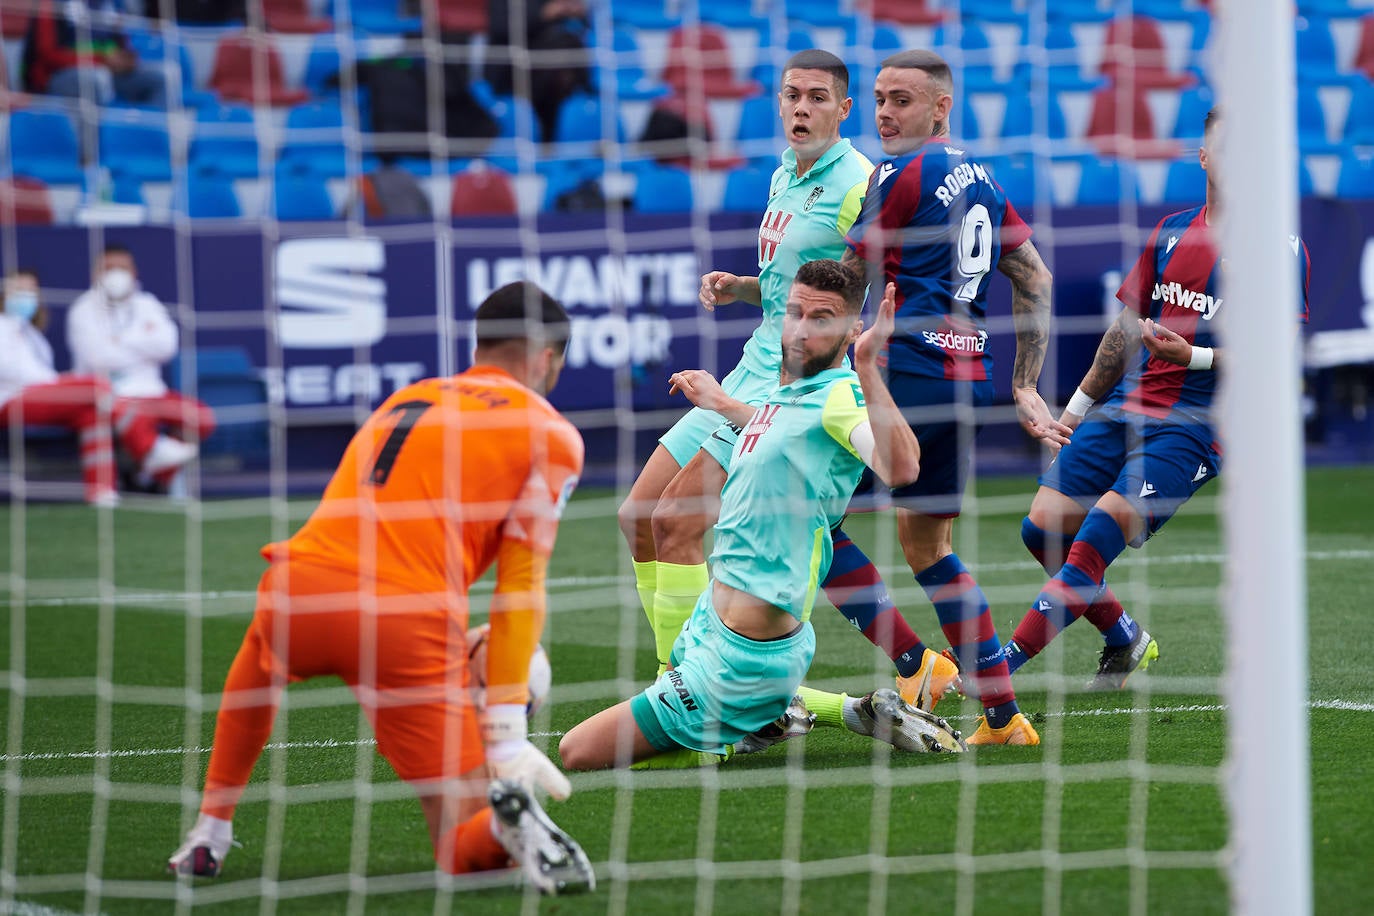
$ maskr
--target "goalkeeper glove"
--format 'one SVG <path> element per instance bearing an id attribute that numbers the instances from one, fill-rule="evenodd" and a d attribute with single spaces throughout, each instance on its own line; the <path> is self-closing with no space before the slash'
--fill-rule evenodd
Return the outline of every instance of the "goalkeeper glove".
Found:
<path id="1" fill-rule="evenodd" d="M 487 707 L 482 722 L 482 734 L 486 749 L 486 758 L 493 779 L 513 780 L 530 789 L 541 788 L 556 800 L 565 800 L 571 793 L 571 782 L 546 756 L 527 740 L 527 720 L 525 708 L 518 704 L 498 704 Z"/>

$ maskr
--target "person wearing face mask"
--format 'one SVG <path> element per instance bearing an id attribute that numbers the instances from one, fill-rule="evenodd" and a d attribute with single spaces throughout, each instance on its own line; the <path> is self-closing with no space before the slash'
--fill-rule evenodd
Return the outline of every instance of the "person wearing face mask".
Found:
<path id="1" fill-rule="evenodd" d="M 76 372 L 106 378 L 116 396 L 134 400 L 141 412 L 152 417 L 159 427 L 186 441 L 201 442 L 216 428 L 212 410 L 200 401 L 169 389 L 163 380 L 163 366 L 176 355 L 179 339 L 178 330 L 161 301 L 138 286 L 136 262 L 127 247 L 109 244 L 98 262 L 94 286 L 75 300 L 67 316 L 68 345 Z M 152 479 L 165 488 L 173 475 L 165 472 Z"/>
<path id="2" fill-rule="evenodd" d="M 158 434 L 155 419 L 137 409 L 131 401 L 113 396 L 109 384 L 101 378 L 73 373 L 60 374 L 54 369 L 53 352 L 43 333 L 48 313 L 40 303 L 38 275 L 32 270 L 18 269 L 4 279 L 3 313 L 0 317 L 0 378 L 0 425 L 24 424 L 67 427 L 79 434 L 85 499 L 95 505 L 117 505 L 115 439 L 144 473 L 155 474 L 173 471 L 197 455 L 196 446 Z"/>

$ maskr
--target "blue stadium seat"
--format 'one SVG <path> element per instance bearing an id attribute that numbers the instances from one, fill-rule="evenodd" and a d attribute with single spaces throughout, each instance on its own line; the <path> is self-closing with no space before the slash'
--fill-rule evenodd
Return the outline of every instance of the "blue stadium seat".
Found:
<path id="1" fill-rule="evenodd" d="M 769 140 L 780 140 L 779 101 L 775 95 L 763 94 L 746 100 L 742 103 L 738 130 L 736 136 L 737 142 Z M 856 113 L 851 113 L 850 120 L 851 124 Z"/>
<path id="2" fill-rule="evenodd" d="M 1374 82 L 1360 74 L 1354 82 L 1343 134 L 1346 145 L 1374 145 Z"/>
<path id="3" fill-rule="evenodd" d="M 237 347 L 196 348 L 194 360 L 195 380 L 183 379 L 180 353 L 168 364 L 167 373 L 171 387 L 189 389 L 203 402 L 217 412 L 216 431 L 201 445 L 201 455 L 231 455 L 252 464 L 264 464 L 268 455 L 267 388 L 261 374 L 255 369 L 247 352 Z"/>
<path id="4" fill-rule="evenodd" d="M 230 177 L 256 177 L 259 173 L 259 150 L 252 109 L 239 105 L 218 105 L 204 107 L 197 112 L 194 138 L 191 144 L 189 157 L 192 167 L 203 172 L 214 172 Z"/>
<path id="5" fill-rule="evenodd" d="M 1046 103 L 1034 98 L 1028 105 L 1025 98 L 1018 99 L 1012 95 L 1008 96 L 1001 132 L 1001 138 L 1043 136 L 1052 139 L 1065 139 L 1068 134 L 1065 117 L 1056 92 L 1050 91 Z M 1043 112 L 1044 122 L 1039 120 Z"/>
<path id="6" fill-rule="evenodd" d="M 721 209 L 725 212 L 734 212 L 761 213 L 767 202 L 771 185 L 772 170 L 762 168 L 752 167 L 739 169 L 731 172 L 726 181 Z"/>
<path id="7" fill-rule="evenodd" d="M 525 136 L 537 142 L 542 140 L 540 125 L 529 102 L 524 98 L 517 96 L 496 96 L 491 104 L 490 112 L 497 122 L 500 130 L 499 138 L 514 138 Z"/>
<path id="8" fill-rule="evenodd" d="M 974 141 L 983 137 L 977 115 L 971 103 L 969 93 L 959 94 L 959 109 L 952 120 L 951 127 L 951 134 L 962 141 Z"/>
<path id="9" fill-rule="evenodd" d="M 342 9 L 346 4 L 351 14 L 352 27 L 356 31 L 373 34 L 398 35 L 421 32 L 424 26 L 419 16 L 401 16 L 399 0 L 336 0 L 330 13 L 335 22 L 342 26 Z"/>
<path id="10" fill-rule="evenodd" d="M 1171 136 L 1176 139 L 1200 142 L 1203 135 L 1206 115 L 1216 104 L 1215 96 L 1212 90 L 1203 84 L 1183 90 L 1179 95 L 1179 103 L 1174 126 Z"/>
<path id="11" fill-rule="evenodd" d="M 1036 169 L 1032 156 L 990 156 L 982 161 L 1009 200 L 1023 215 L 1038 203 L 1039 185 L 1036 176 Z"/>
<path id="12" fill-rule="evenodd" d="M 165 124 L 160 117 L 156 118 L 144 114 L 136 119 L 119 110 L 107 110 L 99 128 L 99 163 L 115 174 L 130 174 L 144 181 L 166 182 L 172 179 L 170 139 Z"/>
<path id="13" fill-rule="evenodd" d="M 293 107 L 287 115 L 286 128 L 286 142 L 281 151 L 280 164 L 284 169 L 294 172 L 308 172 L 318 176 L 333 178 L 346 176 L 348 172 L 347 150 L 343 140 L 344 123 L 342 109 L 337 101 L 320 101 Z M 364 171 L 369 170 L 372 157 L 365 157 Z"/>
<path id="14" fill-rule="evenodd" d="M 34 108 L 15 111 L 10 114 L 9 132 L 10 142 L 10 171 L 15 175 L 37 179 L 47 184 L 79 184 L 85 179 L 81 163 L 80 146 L 71 118 L 64 112 Z"/>
<path id="15" fill-rule="evenodd" d="M 241 206 L 230 180 L 220 175 L 206 175 L 193 172 L 187 176 L 185 209 L 188 216 L 193 219 L 236 219 L 242 216 Z"/>
<path id="16" fill-rule="evenodd" d="M 960 94 L 966 97 L 968 93 L 996 89 L 1001 85 L 994 72 L 992 45 L 985 31 L 974 21 L 965 21 L 956 27 L 943 24 L 936 27 L 932 42 L 933 47 L 945 57 L 953 71 L 956 85 L 961 87 Z"/>
<path id="17" fill-rule="evenodd" d="M 615 62 L 616 90 L 620 98 L 637 100 L 657 98 L 668 93 L 668 88 L 649 79 L 644 69 L 642 52 L 633 32 L 626 27 L 615 27 L 613 34 L 613 49 Z"/>
<path id="18" fill-rule="evenodd" d="M 339 77 L 342 64 L 336 37 L 332 34 L 318 35 L 313 39 L 307 55 L 302 81 L 302 85 L 309 90 L 314 98 L 333 98 L 340 94 Z"/>
<path id="19" fill-rule="evenodd" d="M 961 9 L 961 14 L 964 18 L 990 22 L 1025 24 L 1027 18 L 1026 6 L 1017 0 L 979 0 L 975 3 L 964 3 Z"/>
<path id="20" fill-rule="evenodd" d="M 1196 156 L 1175 160 L 1168 166 L 1161 203 L 1176 205 L 1194 205 L 1204 201 L 1206 192 L 1206 173 L 1201 167 Z"/>
<path id="21" fill-rule="evenodd" d="M 612 16 L 615 22 L 637 28 L 659 30 L 667 30 L 680 24 L 680 17 L 672 13 L 665 4 L 656 0 L 615 0 L 611 5 Z"/>
<path id="22" fill-rule="evenodd" d="M 275 217 L 282 221 L 316 221 L 331 220 L 335 218 L 335 208 L 323 179 L 307 174 L 279 171 L 274 182 L 273 201 Z"/>
<path id="23" fill-rule="evenodd" d="M 559 111 L 554 141 L 562 143 L 594 142 L 606 139 L 624 143 L 625 131 L 614 108 L 609 111 L 614 122 L 610 125 L 614 134 L 607 136 L 605 120 L 607 112 L 598 96 L 578 93 L 565 100 Z"/>
<path id="24" fill-rule="evenodd" d="M 1084 75 L 1079 47 L 1070 23 L 1065 21 L 1050 21 L 1045 34 L 1044 48 L 1049 56 L 1047 75 L 1050 87 L 1055 90 L 1092 91 L 1106 83 L 1101 77 Z M 1028 59 L 1022 62 L 1028 66 L 1034 63 Z"/>
<path id="25" fill-rule="evenodd" d="M 1046 4 L 1048 17 L 1052 20 L 1058 20 L 1068 22 L 1106 22 L 1116 15 L 1116 0 L 1056 0 Z"/>
<path id="26" fill-rule="evenodd" d="M 854 17 L 842 10 L 840 0 L 785 0 L 785 14 L 789 21 L 807 23 L 814 27 L 851 29 L 854 25 Z"/>
<path id="27" fill-rule="evenodd" d="M 1077 204 L 1086 206 L 1101 205 L 1115 205 L 1126 200 L 1139 200 L 1139 186 L 1134 165 L 1123 160 L 1090 158 L 1084 161 L 1076 199 Z"/>
<path id="28" fill-rule="evenodd" d="M 219 104 L 215 93 L 196 86 L 195 71 L 190 50 L 184 41 L 173 46 L 176 53 L 176 68 L 181 88 L 181 100 L 184 108 L 197 108 L 207 105 Z M 137 53 L 140 60 L 146 63 L 159 63 L 163 65 L 163 74 L 167 75 L 168 46 L 160 31 L 152 31 L 139 28 L 128 28 L 126 33 L 131 49 Z M 168 76 L 168 87 L 172 85 L 170 76 Z"/>
<path id="29" fill-rule="evenodd" d="M 1346 77 L 1339 70 L 1337 64 L 1337 52 L 1327 19 L 1318 16 L 1298 17 L 1295 22 L 1296 60 L 1298 80 L 1301 85 L 1319 84 L 1345 81 Z"/>
<path id="30" fill-rule="evenodd" d="M 134 176 L 125 174 L 114 177 L 111 193 L 111 201 L 116 204 L 135 205 L 144 205 L 145 201 L 142 192 L 142 183 Z"/>
<path id="31" fill-rule="evenodd" d="M 1315 15 L 1322 16 L 1358 16 L 1368 12 L 1368 4 L 1362 4 L 1358 7 L 1354 6 L 1350 0 L 1297 0 L 1297 10 L 1300 15 L 1307 16 Z"/>
<path id="32" fill-rule="evenodd" d="M 1339 152 L 1343 147 L 1339 144 L 1333 144 L 1328 138 L 1325 114 L 1320 99 L 1317 87 L 1300 81 L 1297 91 L 1297 136 L 1300 153 L 1326 153 Z"/>
<path id="33" fill-rule="evenodd" d="M 1374 198 L 1374 156 L 1360 156 L 1351 151 L 1342 158 L 1336 186 L 1336 196 L 1340 198 L 1352 198 L 1367 199 Z"/>
<path id="34" fill-rule="evenodd" d="M 678 213 L 691 211 L 693 204 L 693 191 L 689 173 L 682 169 L 660 166 L 652 166 L 641 171 L 637 177 L 633 200 L 633 209 L 640 213 Z"/>

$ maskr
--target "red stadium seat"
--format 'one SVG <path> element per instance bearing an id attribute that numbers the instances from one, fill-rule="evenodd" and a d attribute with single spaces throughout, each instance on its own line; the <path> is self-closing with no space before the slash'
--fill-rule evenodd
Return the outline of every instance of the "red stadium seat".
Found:
<path id="1" fill-rule="evenodd" d="M 450 212 L 452 216 L 476 216 L 513 215 L 517 213 L 516 196 L 509 176 L 500 169 L 485 167 L 469 169 L 453 176 Z"/>
<path id="2" fill-rule="evenodd" d="M 0 38 L 9 39 L 23 39 L 26 35 L 33 5 L 29 0 L 5 0 L 0 6 Z"/>
<path id="3" fill-rule="evenodd" d="M 905 25 L 932 25 L 942 22 L 946 16 L 942 10 L 929 8 L 928 0 L 860 0 L 857 6 L 860 11 L 866 11 L 873 19 Z"/>
<path id="4" fill-rule="evenodd" d="M 1361 72 L 1374 82 L 1374 14 L 1369 14 L 1362 19 L 1359 43 L 1354 63 L 1354 69 Z"/>
<path id="5" fill-rule="evenodd" d="M 311 94 L 306 90 L 286 87 L 280 54 L 269 36 L 241 33 L 223 38 L 218 45 L 209 85 L 225 102 L 242 102 L 255 105 L 290 106 L 307 101 Z"/>
<path id="6" fill-rule="evenodd" d="M 763 90 L 761 84 L 753 80 L 738 80 L 732 66 L 730 49 L 721 27 L 708 24 L 699 26 L 684 26 L 674 30 L 670 36 L 662 81 L 683 95 L 701 98 L 739 98 L 756 95 Z"/>
<path id="7" fill-rule="evenodd" d="M 1137 87 L 1129 88 L 1118 85 L 1101 89 L 1094 93 L 1092 109 L 1086 136 L 1103 156 L 1129 158 L 1175 158 L 1179 147 L 1173 140 L 1157 139 L 1152 115 L 1144 89 Z"/>
<path id="8" fill-rule="evenodd" d="M 1117 83 L 1126 83 L 1145 88 L 1181 88 L 1192 85 L 1196 80 L 1192 74 L 1172 72 L 1169 67 L 1163 36 L 1158 24 L 1151 18 L 1143 16 L 1128 16 L 1112 20 L 1107 28 L 1103 49 L 1102 75 Z"/>
<path id="9" fill-rule="evenodd" d="M 333 30 L 333 22 L 329 19 L 315 16 L 311 13 L 306 0 L 261 0 L 263 17 L 268 29 L 273 32 L 293 34 L 313 34 Z"/>
<path id="10" fill-rule="evenodd" d="M 489 0 L 423 0 L 423 10 L 426 20 L 431 19 L 437 12 L 437 23 L 440 33 L 486 34 L 489 26 Z"/>
<path id="11" fill-rule="evenodd" d="M 43 182 L 36 179 L 16 177 L 7 179 L 0 179 L 0 225 L 21 224 L 52 224 L 54 217 L 47 187 Z"/>

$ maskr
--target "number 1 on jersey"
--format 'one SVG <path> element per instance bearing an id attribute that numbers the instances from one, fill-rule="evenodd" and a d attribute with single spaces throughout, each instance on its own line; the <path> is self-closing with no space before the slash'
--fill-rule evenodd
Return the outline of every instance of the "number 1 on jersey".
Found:
<path id="1" fill-rule="evenodd" d="M 395 425 L 387 437 L 367 477 L 367 482 L 380 488 L 386 484 L 403 444 L 421 415 L 432 406 L 432 402 L 421 400 L 414 400 L 398 404 L 388 411 L 388 416 L 398 415 Z"/>

